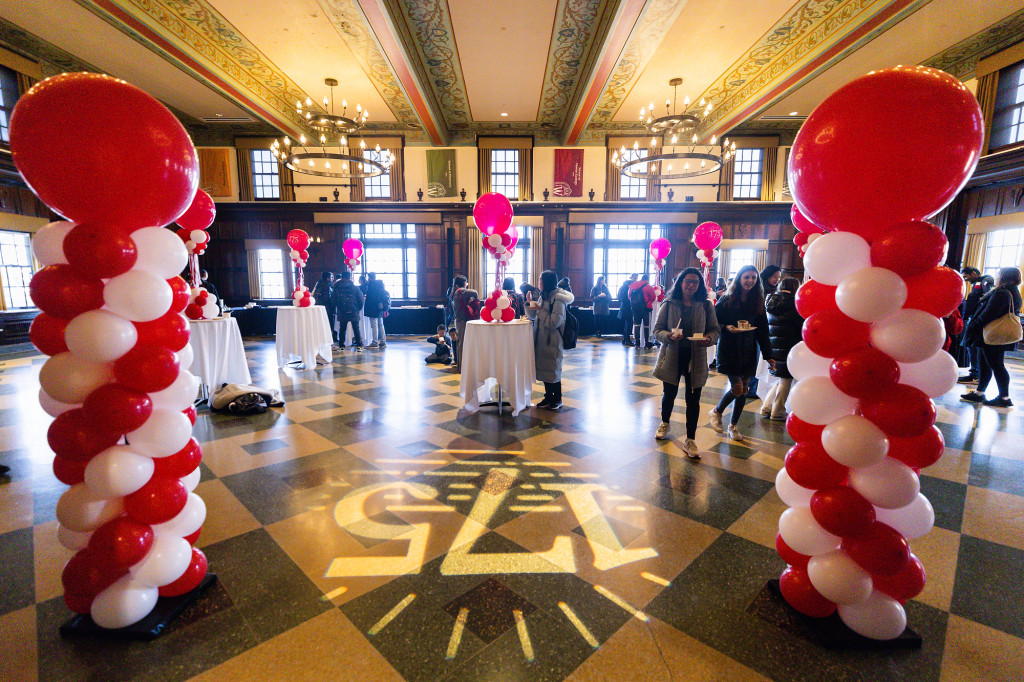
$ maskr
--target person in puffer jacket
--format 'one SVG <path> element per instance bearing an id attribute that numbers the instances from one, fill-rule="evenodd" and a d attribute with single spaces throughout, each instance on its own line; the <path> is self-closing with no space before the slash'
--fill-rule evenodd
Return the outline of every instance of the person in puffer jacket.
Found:
<path id="1" fill-rule="evenodd" d="M 545 387 L 545 398 L 536 406 L 542 409 L 557 410 L 562 407 L 561 373 L 563 354 L 563 343 L 561 331 L 564 326 L 569 306 L 574 300 L 574 294 L 557 287 L 557 276 L 555 272 L 547 270 L 540 275 L 541 297 L 539 301 L 531 301 L 527 311 L 528 317 L 534 321 L 534 336 L 536 375 L 537 380 L 543 382 Z"/>
<path id="2" fill-rule="evenodd" d="M 762 416 L 777 420 L 786 420 L 785 405 L 794 379 L 787 366 L 788 353 L 802 339 L 802 328 L 804 320 L 796 310 L 795 297 L 800 282 L 795 278 L 787 277 L 780 281 L 775 292 L 770 293 L 766 300 L 766 309 L 768 321 L 771 356 L 775 361 L 775 368 L 770 372 L 780 380 L 772 386 L 765 398 L 760 412 Z"/>

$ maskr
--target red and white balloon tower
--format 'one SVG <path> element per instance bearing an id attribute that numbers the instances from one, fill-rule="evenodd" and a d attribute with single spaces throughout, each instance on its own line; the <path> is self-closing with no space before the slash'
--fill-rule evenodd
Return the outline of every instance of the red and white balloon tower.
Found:
<path id="1" fill-rule="evenodd" d="M 951 390 L 957 379 L 956 361 L 942 349 L 945 334 L 941 320 L 961 302 L 961 279 L 955 271 L 941 266 L 948 248 L 944 234 L 925 220 L 945 207 L 967 182 L 976 167 L 982 145 L 983 115 L 972 94 L 953 76 L 926 67 L 898 67 L 871 73 L 840 88 L 811 114 L 795 139 L 789 174 L 795 202 L 794 222 L 808 236 L 804 267 L 811 280 L 797 294 L 797 308 L 804 317 L 803 340 L 789 355 L 789 366 L 797 381 L 791 396 L 792 413 L 786 425 L 795 442 L 775 483 L 780 496 L 789 507 L 780 518 L 777 548 L 788 565 L 779 584 L 788 604 L 806 615 L 824 618 L 837 610 L 841 620 L 856 633 L 879 641 L 897 638 L 907 627 L 903 604 L 924 589 L 926 571 L 907 543 L 931 530 L 935 512 L 920 491 L 918 472 L 941 458 L 944 445 L 931 399 Z"/>
<path id="2" fill-rule="evenodd" d="M 713 295 L 714 290 L 711 274 L 711 268 L 718 253 L 717 249 L 721 244 L 723 237 L 723 232 L 721 226 L 714 222 L 709 221 L 699 224 L 694 231 L 693 240 L 698 250 L 698 258 L 701 264 L 707 290 Z"/>
<path id="3" fill-rule="evenodd" d="M 202 286 L 198 261 L 198 256 L 204 253 L 209 244 L 210 236 L 207 230 L 213 222 L 216 214 L 215 204 L 210 196 L 200 188 L 188 209 L 176 221 L 180 228 L 177 233 L 187 249 L 189 274 L 192 285 L 189 295 L 189 302 L 184 312 L 189 319 L 212 319 L 220 316 L 220 307 L 215 296 Z"/>
<path id="4" fill-rule="evenodd" d="M 205 555 L 193 546 L 205 518 L 205 504 L 193 491 L 199 481 L 200 448 L 191 435 L 198 382 L 187 370 L 192 358 L 187 321 L 182 313 L 189 301 L 189 287 L 178 275 L 189 260 L 184 243 L 167 226 L 187 210 L 196 194 L 199 174 L 197 154 L 183 126 L 157 100 L 123 81 L 89 72 L 52 76 L 32 87 L 19 101 L 11 118 L 10 139 L 14 161 L 26 182 L 43 202 L 67 220 L 42 227 L 33 241 L 34 254 L 44 266 L 30 281 L 31 298 L 42 312 L 32 325 L 31 340 L 49 358 L 40 370 L 40 404 L 54 419 L 47 433 L 56 477 L 70 486 L 57 503 L 60 543 L 77 552 L 62 571 L 66 605 L 104 628 L 121 628 L 142 620 L 162 596 L 182 595 L 197 587 L 208 570 Z"/>
<path id="5" fill-rule="evenodd" d="M 483 247 L 496 259 L 494 290 L 485 300 L 480 313 L 480 319 L 487 322 L 510 322 L 516 319 L 511 297 L 501 288 L 507 267 L 514 254 L 519 237 L 517 228 L 512 224 L 514 214 L 511 204 L 505 196 L 495 191 L 483 195 L 475 202 L 473 213 L 475 222 L 482 235 Z"/>
<path id="6" fill-rule="evenodd" d="M 310 307 L 314 305 L 316 300 L 312 298 L 310 290 L 304 285 L 304 269 L 309 257 L 308 249 L 310 242 L 310 236 L 302 229 L 293 229 L 286 236 L 286 241 L 290 248 L 290 257 L 297 270 L 296 286 L 292 295 L 293 306 L 300 307 Z"/>

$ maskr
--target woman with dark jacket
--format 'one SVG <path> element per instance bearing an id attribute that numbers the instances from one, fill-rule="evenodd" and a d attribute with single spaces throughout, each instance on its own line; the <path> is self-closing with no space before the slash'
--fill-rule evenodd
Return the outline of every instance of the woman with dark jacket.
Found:
<path id="1" fill-rule="evenodd" d="M 562 407 L 561 373 L 563 350 L 562 332 L 569 306 L 574 300 L 573 294 L 557 286 L 557 274 L 550 270 L 546 270 L 540 275 L 541 296 L 539 301 L 531 301 L 527 314 L 534 322 L 535 359 L 537 380 L 543 382 L 545 387 L 544 399 L 536 406 L 542 409 L 558 410 Z"/>
<path id="2" fill-rule="evenodd" d="M 502 289 L 508 296 L 512 302 L 511 306 L 515 312 L 516 319 L 522 318 L 525 314 L 525 303 L 524 296 L 516 290 L 513 277 L 505 277 L 502 285 Z"/>
<path id="3" fill-rule="evenodd" d="M 1019 314 L 1022 306 L 1020 287 L 1022 279 L 1020 270 L 1016 268 L 1000 268 L 997 286 L 982 297 L 975 312 L 967 326 L 964 334 L 967 345 L 980 348 L 980 374 L 977 390 L 964 394 L 960 400 L 995 407 L 1013 407 L 1009 395 L 1009 375 L 1004 364 L 1004 353 L 1008 350 L 1013 350 L 1015 343 L 1000 345 L 990 345 L 985 343 L 983 335 L 985 326 L 1009 313 Z M 994 375 L 999 393 L 996 397 L 990 400 L 984 400 L 984 394 L 990 381 Z"/>
<path id="4" fill-rule="evenodd" d="M 736 427 L 743 410 L 750 381 L 756 373 L 758 361 L 757 351 L 759 346 L 764 358 L 774 370 L 775 362 L 772 357 L 763 292 L 757 269 L 753 265 L 742 266 L 730 284 L 726 294 L 715 305 L 716 316 L 723 330 L 718 345 L 717 357 L 718 371 L 728 377 L 732 389 L 726 391 L 717 406 L 710 411 L 710 427 L 718 433 L 727 433 L 728 437 L 738 442 L 743 442 L 743 437 Z M 722 416 L 729 403 L 734 403 L 731 419 L 727 429 L 723 427 Z"/>
<path id="5" fill-rule="evenodd" d="M 779 282 L 777 291 L 769 294 L 766 300 L 766 307 L 772 358 L 775 360 L 775 368 L 770 372 L 780 380 L 772 386 L 764 400 L 760 415 L 776 420 L 785 420 L 786 416 L 785 406 L 792 384 L 793 378 L 787 367 L 787 358 L 790 351 L 802 338 L 802 327 L 804 320 L 796 310 L 795 301 L 795 294 L 799 286 L 799 280 L 788 276 Z"/>
<path id="6" fill-rule="evenodd" d="M 605 276 L 599 276 L 591 292 L 591 296 L 595 318 L 596 336 L 600 338 L 609 318 L 611 294 L 609 289 L 605 283 Z"/>
<path id="7" fill-rule="evenodd" d="M 699 460 L 700 456 L 695 440 L 700 404 L 701 391 L 708 378 L 707 348 L 718 340 L 720 331 L 714 308 L 710 303 L 701 273 L 695 268 L 687 268 L 676 276 L 669 295 L 660 308 L 653 335 L 662 343 L 653 376 L 663 382 L 664 392 L 661 411 L 662 422 L 656 433 L 656 439 L 665 439 L 668 434 L 670 418 L 681 380 L 685 385 L 686 423 L 685 451 L 690 459 Z"/>
<path id="8" fill-rule="evenodd" d="M 617 298 L 619 302 L 619 308 L 618 317 L 623 323 L 623 334 L 622 345 L 627 346 L 632 346 L 632 340 L 631 338 L 633 323 L 632 311 L 629 299 L 629 289 L 631 285 L 638 277 L 637 273 L 632 273 L 628 279 L 621 286 L 617 293 Z"/>
<path id="9" fill-rule="evenodd" d="M 364 315 L 369 319 L 372 335 L 372 340 L 367 347 L 386 347 L 386 338 L 383 320 L 390 308 L 390 296 L 386 290 L 383 281 L 376 279 L 375 273 L 369 273 L 364 305 Z"/>

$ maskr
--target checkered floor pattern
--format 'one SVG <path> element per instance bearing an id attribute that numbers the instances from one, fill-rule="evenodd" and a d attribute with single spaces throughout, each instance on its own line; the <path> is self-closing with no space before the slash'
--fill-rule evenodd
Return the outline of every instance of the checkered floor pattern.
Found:
<path id="1" fill-rule="evenodd" d="M 835 652 L 812 645 L 796 620 L 770 624 L 750 611 L 751 603 L 784 566 L 772 547 L 782 505 L 772 483 L 790 443 L 782 423 L 761 419 L 758 402 L 748 406 L 739 425 L 748 438 L 741 446 L 707 429 L 707 414 L 725 385 L 715 374 L 704 391 L 699 463 L 689 462 L 681 449 L 682 409 L 677 407 L 669 441 L 655 442 L 662 386 L 650 376 L 657 354 L 588 339 L 566 354 L 563 411 L 529 410 L 514 418 L 487 407 L 472 415 L 460 409 L 459 376 L 423 362 L 431 347 L 420 340 L 396 339 L 379 351 L 337 351 L 332 362 L 309 371 L 276 368 L 272 340 L 249 339 L 245 344 L 254 384 L 281 389 L 286 405 L 254 417 L 217 416 L 202 408 L 194 431 L 205 451 L 199 488 L 209 512 L 200 542 L 219 581 L 151 644 L 59 637 L 58 628 L 70 615 L 61 599 L 60 570 L 69 553 L 57 543 L 54 506 L 64 487 L 53 478 L 45 436 L 49 420 L 37 405 L 39 357 L 29 347 L 8 347 L 0 357 L 0 462 L 13 468 L 0 490 L 0 679 L 166 679 L 561 680 L 807 679 L 1020 680 L 1024 670 L 1024 411 L 971 406 L 957 400 L 961 386 L 939 400 L 939 423 L 948 444 L 944 458 L 922 476 L 922 487 L 937 511 L 936 529 L 912 545 L 929 572 L 928 586 L 907 608 L 911 625 L 924 639 L 920 651 Z M 1024 363 L 1011 361 L 1013 399 L 1024 406 Z"/>

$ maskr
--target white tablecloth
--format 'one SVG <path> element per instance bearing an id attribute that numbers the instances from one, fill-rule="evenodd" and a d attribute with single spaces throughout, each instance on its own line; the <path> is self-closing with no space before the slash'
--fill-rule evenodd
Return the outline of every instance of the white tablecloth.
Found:
<path id="1" fill-rule="evenodd" d="M 277 308 L 276 337 L 276 351 L 279 366 L 284 366 L 296 356 L 307 369 L 315 369 L 318 355 L 328 362 L 332 359 L 331 347 L 333 340 L 325 308 L 322 304 L 309 307 L 286 306 Z"/>
<path id="2" fill-rule="evenodd" d="M 222 317 L 208 320 L 190 320 L 191 342 L 194 355 L 192 365 L 188 370 L 214 393 L 223 383 L 235 383 L 247 385 L 252 383 L 244 352 L 244 348 L 237 321 L 231 317 Z"/>
<path id="3" fill-rule="evenodd" d="M 362 344 L 365 345 L 372 341 L 372 332 L 371 321 L 376 318 L 370 318 L 362 314 L 359 319 L 359 326 Z M 353 337 L 352 330 L 352 325 L 345 323 L 346 330 L 343 342 L 343 346 L 351 346 Z M 340 329 L 341 322 L 336 320 L 336 328 Z"/>
<path id="4" fill-rule="evenodd" d="M 503 389 L 503 399 L 511 403 L 514 416 L 531 404 L 532 386 L 536 378 L 532 322 L 525 320 L 519 320 L 508 323 L 491 323 L 475 320 L 467 323 L 461 363 L 461 378 L 460 393 L 464 400 L 467 411 L 474 412 L 480 408 L 480 388 L 486 386 L 488 379 L 494 379 Z"/>

